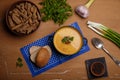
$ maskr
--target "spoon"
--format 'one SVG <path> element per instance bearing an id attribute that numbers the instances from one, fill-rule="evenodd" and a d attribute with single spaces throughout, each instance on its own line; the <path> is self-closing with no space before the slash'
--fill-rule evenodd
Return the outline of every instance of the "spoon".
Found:
<path id="1" fill-rule="evenodd" d="M 102 49 L 103 51 L 107 53 L 108 57 L 109 55 L 111 59 L 119 66 L 120 66 L 120 61 L 116 59 L 116 58 L 112 56 L 108 50 L 104 48 L 103 42 L 99 39 L 97 38 L 93 38 L 92 41 L 93 45 L 98 49 Z"/>

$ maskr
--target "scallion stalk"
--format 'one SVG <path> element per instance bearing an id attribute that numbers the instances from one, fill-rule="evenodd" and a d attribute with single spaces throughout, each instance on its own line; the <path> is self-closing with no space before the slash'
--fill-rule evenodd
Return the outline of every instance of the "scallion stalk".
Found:
<path id="1" fill-rule="evenodd" d="M 88 21 L 88 23 L 87 23 L 89 28 L 91 29 L 98 34 L 108 39 L 114 43 L 120 48 L 120 34 L 105 26 L 99 23 L 95 23 L 95 22 Z"/>

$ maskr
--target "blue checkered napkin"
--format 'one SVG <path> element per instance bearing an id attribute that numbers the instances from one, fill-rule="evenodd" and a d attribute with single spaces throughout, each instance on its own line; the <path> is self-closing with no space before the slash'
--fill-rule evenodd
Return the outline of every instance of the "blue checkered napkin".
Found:
<path id="1" fill-rule="evenodd" d="M 83 35 L 83 38 L 84 44 L 81 50 L 77 53 L 73 55 L 67 56 L 68 55 L 63 55 L 56 51 L 55 47 L 54 49 L 53 41 L 53 37 L 54 33 L 51 34 L 46 36 L 36 41 L 21 48 L 20 50 L 28 66 L 30 71 L 31 71 L 33 77 L 34 76 L 35 76 L 43 72 L 47 71 L 47 70 L 52 68 L 62 63 L 64 63 L 64 62 L 69 60 L 86 52 L 90 50 L 88 44 L 87 46 L 87 42 L 86 37 L 85 39 Z M 44 45 L 49 45 L 50 46 L 52 50 L 52 54 L 51 58 L 46 66 L 42 68 L 40 68 L 36 66 L 32 63 L 30 59 L 30 55 L 29 51 L 30 47 L 35 46 L 46 46 Z M 74 23 L 70 25 L 77 29 L 82 33 L 78 24 L 77 23 L 77 22 Z"/>

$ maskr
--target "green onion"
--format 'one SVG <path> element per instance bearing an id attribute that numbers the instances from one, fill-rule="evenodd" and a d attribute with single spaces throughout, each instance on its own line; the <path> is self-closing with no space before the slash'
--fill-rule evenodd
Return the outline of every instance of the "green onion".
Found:
<path id="1" fill-rule="evenodd" d="M 98 34 L 108 39 L 114 43 L 120 48 L 120 34 L 105 26 L 99 23 L 95 23 L 95 22 L 88 21 L 87 23 L 89 28 L 91 29 Z"/>

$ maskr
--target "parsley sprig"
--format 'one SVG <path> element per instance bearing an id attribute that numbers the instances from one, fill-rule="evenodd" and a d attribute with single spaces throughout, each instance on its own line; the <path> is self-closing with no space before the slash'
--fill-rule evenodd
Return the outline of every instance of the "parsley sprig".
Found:
<path id="1" fill-rule="evenodd" d="M 17 58 L 16 67 L 22 67 L 23 65 L 22 60 L 23 59 L 19 57 Z"/>
<path id="2" fill-rule="evenodd" d="M 68 44 L 72 42 L 74 38 L 75 37 L 65 36 L 62 40 L 63 43 Z"/>
<path id="3" fill-rule="evenodd" d="M 42 7 L 40 10 L 42 18 L 42 22 L 43 21 L 53 20 L 54 22 L 59 24 L 59 25 L 64 23 L 68 18 L 68 17 L 72 16 L 73 12 L 72 14 L 72 9 L 70 5 L 68 3 L 67 5 L 67 0 L 43 0 L 43 1 L 39 3 Z"/>

